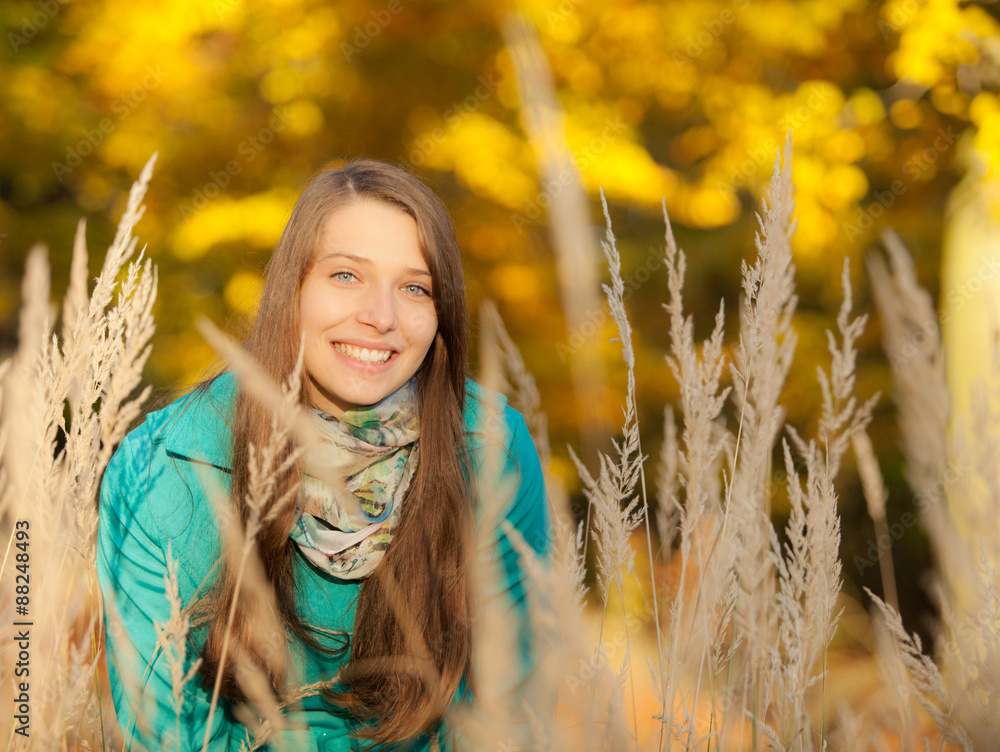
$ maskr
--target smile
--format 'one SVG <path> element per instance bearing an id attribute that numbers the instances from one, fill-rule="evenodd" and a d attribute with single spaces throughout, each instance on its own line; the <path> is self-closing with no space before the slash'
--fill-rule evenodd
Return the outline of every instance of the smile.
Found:
<path id="1" fill-rule="evenodd" d="M 393 354 L 393 350 L 372 350 L 338 342 L 333 344 L 334 348 L 346 356 L 365 363 L 379 364 L 388 361 Z"/>

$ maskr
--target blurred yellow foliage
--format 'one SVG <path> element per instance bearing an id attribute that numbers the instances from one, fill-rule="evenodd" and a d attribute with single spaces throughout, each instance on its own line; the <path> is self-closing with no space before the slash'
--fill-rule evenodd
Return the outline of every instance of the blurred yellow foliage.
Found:
<path id="1" fill-rule="evenodd" d="M 239 270 L 231 277 L 224 290 L 224 298 L 227 304 L 238 312 L 245 315 L 252 315 L 256 309 L 259 301 L 259 296 L 261 289 L 262 279 L 259 273 L 245 270 Z"/>
<path id="2" fill-rule="evenodd" d="M 985 164 L 987 169 L 986 179 L 993 180 L 1000 178 L 1000 111 L 994 110 L 982 117 L 979 129 L 975 136 L 974 145 Z"/>
<path id="3" fill-rule="evenodd" d="M 530 153 L 528 145 L 500 121 L 475 110 L 457 112 L 451 122 L 418 134 L 409 160 L 418 165 L 453 171 L 475 192 L 511 209 L 521 209 L 535 192 L 534 181 L 517 167 L 525 165 Z M 420 160 L 414 159 L 414 154 L 419 154 Z"/>
<path id="4" fill-rule="evenodd" d="M 883 5 L 882 17 L 892 30 L 900 32 L 899 46 L 889 57 L 890 70 L 900 79 L 907 79 L 930 88 L 951 77 L 958 66 L 975 62 L 979 56 L 975 41 L 998 36 L 1000 25 L 981 8 L 971 4 L 960 4 L 958 0 L 929 0 L 925 3 L 917 3 L 912 0 L 891 0 Z"/>
<path id="5" fill-rule="evenodd" d="M 536 272 L 533 267 L 517 264 L 503 264 L 492 271 L 489 278 L 489 286 L 492 294 L 503 301 L 516 304 L 531 304 L 548 295 L 549 291 L 544 289 Z"/>
<path id="6" fill-rule="evenodd" d="M 256 247 L 267 248 L 275 246 L 297 196 L 291 191 L 280 189 L 239 199 L 221 197 L 213 200 L 206 198 L 204 208 L 199 210 L 198 196 L 211 196 L 207 188 L 216 185 L 211 183 L 196 191 L 196 195 L 192 196 L 191 205 L 197 210 L 173 231 L 169 239 L 171 249 L 177 258 L 184 261 L 191 261 L 200 257 L 216 245 L 242 240 Z"/>
<path id="7" fill-rule="evenodd" d="M 847 119 L 846 125 L 861 126 L 868 126 L 875 125 L 883 121 L 886 115 L 885 107 L 880 96 L 870 88 L 861 88 L 854 92 L 846 103 L 844 115 Z"/>
<path id="8" fill-rule="evenodd" d="M 916 101 L 909 99 L 900 99 L 893 103 L 890 108 L 890 117 L 894 125 L 899 128 L 906 130 L 913 129 L 919 126 L 923 119 L 923 113 Z"/>
<path id="9" fill-rule="evenodd" d="M 178 390 L 185 390 L 197 384 L 205 375 L 205 371 L 216 359 L 216 354 L 198 333 L 190 330 L 173 335 L 159 336 L 157 343 L 159 357 L 173 366 L 170 371 L 174 381 L 168 385 Z"/>
<path id="10" fill-rule="evenodd" d="M 868 193 L 869 187 L 868 179 L 863 171 L 854 164 L 840 164 L 829 170 L 829 181 L 825 191 L 820 194 L 821 201 L 834 213 L 841 212 L 861 199 Z"/>
<path id="11" fill-rule="evenodd" d="M 287 105 L 286 111 L 289 121 L 289 134 L 293 136 L 306 137 L 315 135 L 324 126 L 324 114 L 317 104 L 309 100 L 297 100 Z"/>

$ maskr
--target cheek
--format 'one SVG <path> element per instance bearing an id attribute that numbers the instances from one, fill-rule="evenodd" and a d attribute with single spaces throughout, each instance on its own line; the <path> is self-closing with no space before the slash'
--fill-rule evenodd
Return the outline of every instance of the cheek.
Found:
<path id="1" fill-rule="evenodd" d="M 321 341 L 308 329 L 304 328 L 304 334 L 303 365 L 306 373 L 310 373 L 316 370 L 318 366 L 322 361 L 322 356 L 325 352 L 325 347 Z"/>
<path id="2" fill-rule="evenodd" d="M 429 315 L 425 315 L 421 320 L 420 325 L 420 341 L 425 350 L 430 349 L 438 329 L 438 322 L 436 317 L 432 311 Z"/>
<path id="3" fill-rule="evenodd" d="M 338 321 L 342 316 L 343 303 L 327 291 L 307 283 L 302 289 L 300 296 L 299 313 L 299 324 L 301 329 L 308 337 L 320 333 Z"/>
<path id="4" fill-rule="evenodd" d="M 438 321 L 433 307 L 429 306 L 413 309 L 407 313 L 404 322 L 407 339 L 414 345 L 429 345 L 433 340 L 438 328 Z"/>

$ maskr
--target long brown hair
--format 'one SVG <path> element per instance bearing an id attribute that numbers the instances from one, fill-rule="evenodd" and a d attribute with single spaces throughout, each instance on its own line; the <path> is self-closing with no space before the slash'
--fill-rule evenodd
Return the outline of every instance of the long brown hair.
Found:
<path id="1" fill-rule="evenodd" d="M 463 424 L 469 326 L 459 249 L 450 217 L 439 198 L 415 177 L 399 167 L 366 158 L 317 174 L 300 197 L 269 263 L 257 314 L 246 348 L 279 384 L 293 372 L 300 344 L 299 302 L 301 286 L 313 263 L 325 223 L 333 212 L 360 199 L 382 201 L 407 213 L 416 221 L 420 245 L 432 277 L 438 330 L 418 376 L 418 407 L 420 419 L 420 456 L 391 545 L 381 563 L 360 588 L 352 641 L 349 661 L 338 677 L 345 691 L 323 691 L 328 701 L 349 710 L 362 724 L 356 736 L 379 744 L 401 741 L 434 728 L 448 706 L 464 674 L 471 688 L 471 622 L 474 611 L 471 586 L 469 533 L 474 526 Z M 338 652 L 321 646 L 296 611 L 293 543 L 288 536 L 296 513 L 292 503 L 257 535 L 257 550 L 287 633 L 324 653 Z M 271 429 L 268 410 L 241 388 L 235 404 L 231 501 L 245 525 L 249 513 L 243 500 L 249 484 L 248 445 L 262 446 Z M 206 687 L 211 687 L 218 672 L 227 614 L 236 589 L 235 573 L 223 560 L 217 581 L 206 600 L 211 626 L 202 650 L 201 676 Z M 276 692 L 283 691 L 283 665 L 268 648 L 265 636 L 256 634 L 248 598 L 241 596 L 229 641 L 267 673 Z M 245 700 L 230 660 L 223 669 L 222 694 L 234 700 Z M 279 477 L 274 499 L 299 479 L 297 468 Z"/>

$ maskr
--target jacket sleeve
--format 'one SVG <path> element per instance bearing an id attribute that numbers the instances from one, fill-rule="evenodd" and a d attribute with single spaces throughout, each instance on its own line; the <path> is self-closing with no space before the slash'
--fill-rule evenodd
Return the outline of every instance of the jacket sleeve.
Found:
<path id="1" fill-rule="evenodd" d="M 521 706 L 522 700 L 537 696 L 538 687 L 529 686 L 544 636 L 534 633 L 531 616 L 532 606 L 544 607 L 545 592 L 533 583 L 515 539 L 519 537 L 533 552 L 544 568 L 550 565 L 553 547 L 553 535 L 548 501 L 539 457 L 523 417 L 507 406 L 504 410 L 505 441 L 495 443 L 487 442 L 477 451 L 474 466 L 480 536 L 479 563 L 481 608 L 479 638 L 484 641 L 475 646 L 478 685 L 475 692 L 465 695 L 466 685 L 463 679 L 456 699 L 477 704 L 475 698 L 488 694 L 495 699 L 486 705 L 496 708 L 505 707 L 504 717 L 491 717 L 484 720 L 492 728 L 502 727 L 515 736 L 522 733 L 530 740 L 530 731 Z M 546 727 L 550 727 L 553 708 L 545 701 L 546 707 L 531 706 Z M 451 728 L 455 744 L 461 744 L 465 735 L 460 726 Z"/>
<path id="2" fill-rule="evenodd" d="M 521 414 L 511 409 L 512 440 L 509 448 L 507 473 L 513 476 L 516 485 L 513 499 L 504 517 L 505 521 L 515 532 L 502 528 L 498 543 L 510 599 L 514 605 L 520 670 L 517 678 L 519 685 L 534 672 L 537 652 L 541 648 L 542 636 L 532 627 L 532 606 L 544 608 L 545 588 L 538 588 L 529 576 L 522 555 L 517 549 L 513 537 L 520 536 L 543 566 L 549 566 L 553 551 L 553 536 L 548 499 L 539 458 L 533 440 Z"/>
<path id="3" fill-rule="evenodd" d="M 126 749 L 168 750 L 197 750 L 202 748 L 211 696 L 194 676 L 185 686 L 179 717 L 172 688 L 171 669 L 164 650 L 159 644 L 156 624 L 165 625 L 172 615 L 164 577 L 167 572 L 166 553 L 150 515 L 147 493 L 158 485 L 148 458 L 150 447 L 143 426 L 125 440 L 110 462 L 101 485 L 97 561 L 97 572 L 103 596 L 107 660 L 111 692 Z M 238 749 L 246 728 L 228 717 L 221 706 L 214 714 L 208 749 L 217 750 Z M 183 670 L 187 671 L 196 655 L 187 655 Z"/>
<path id="4" fill-rule="evenodd" d="M 505 454 L 506 464 L 502 477 L 513 484 L 513 498 L 506 507 L 503 520 L 517 532 L 512 535 L 502 524 L 498 539 L 498 550 L 503 562 L 506 588 L 517 611 L 522 628 L 521 653 L 526 656 L 533 641 L 527 627 L 527 594 L 532 588 L 520 554 L 515 547 L 514 535 L 519 535 L 535 554 L 545 562 L 551 558 L 553 546 L 553 535 L 548 501 L 540 461 L 531 436 L 523 418 L 518 412 L 508 408 L 508 421 L 511 428 L 511 439 Z"/>

